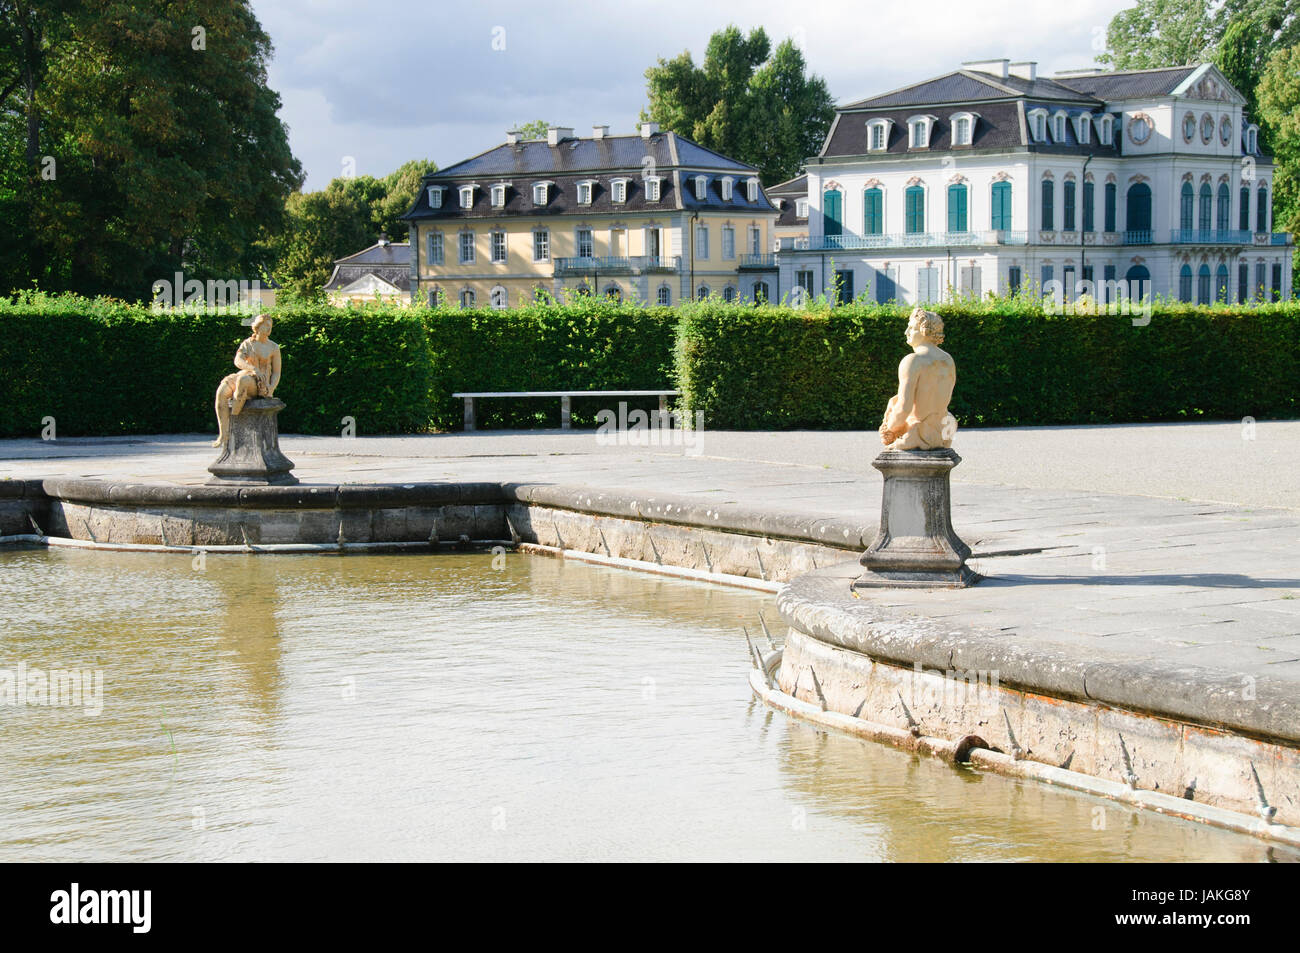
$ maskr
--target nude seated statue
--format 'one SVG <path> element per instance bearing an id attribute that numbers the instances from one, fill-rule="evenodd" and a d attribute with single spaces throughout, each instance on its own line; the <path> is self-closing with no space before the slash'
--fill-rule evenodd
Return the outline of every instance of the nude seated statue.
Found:
<path id="1" fill-rule="evenodd" d="M 956 420 L 948 412 L 948 404 L 955 387 L 955 363 L 950 355 L 939 347 L 944 338 L 942 318 L 937 314 L 918 307 L 911 314 L 904 338 L 914 351 L 902 359 L 899 366 L 899 391 L 889 401 L 879 432 L 886 450 L 930 450 L 950 447 L 957 428 Z"/>
<path id="2" fill-rule="evenodd" d="M 272 397 L 281 377 L 281 358 L 279 346 L 269 338 L 274 322 L 269 315 L 259 314 L 252 322 L 252 334 L 240 344 L 234 358 L 234 364 L 240 370 L 223 378 L 216 391 L 215 404 L 219 433 L 212 447 L 225 447 L 229 441 L 231 416 L 239 415 L 248 399 Z"/>

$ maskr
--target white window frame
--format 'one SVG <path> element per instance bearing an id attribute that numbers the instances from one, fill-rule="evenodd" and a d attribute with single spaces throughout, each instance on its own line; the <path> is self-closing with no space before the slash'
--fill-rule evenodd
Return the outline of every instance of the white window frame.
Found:
<path id="1" fill-rule="evenodd" d="M 1066 128 L 1068 121 L 1068 113 L 1064 110 L 1059 110 L 1052 115 L 1051 133 L 1052 131 L 1052 141 L 1058 144 L 1062 144 L 1066 142 Z"/>
<path id="2" fill-rule="evenodd" d="M 490 231 L 490 262 L 494 264 L 503 264 L 507 262 L 508 256 L 507 234 L 505 230 L 501 228 L 495 228 Z M 499 238 L 500 257 L 497 256 L 498 246 L 498 240 Z"/>
<path id="3" fill-rule="evenodd" d="M 472 231 L 465 231 L 458 234 L 458 260 L 459 264 L 472 264 L 476 263 L 476 233 Z M 468 238 L 468 244 L 465 243 Z"/>
<path id="4" fill-rule="evenodd" d="M 748 229 L 750 254 L 757 255 L 762 254 L 762 229 L 756 225 L 750 225 Z"/>
<path id="5" fill-rule="evenodd" d="M 709 238 L 709 226 L 705 223 L 701 222 L 696 224 L 695 247 L 695 260 L 708 260 L 710 257 Z"/>
<path id="6" fill-rule="evenodd" d="M 1258 133 L 1258 126 L 1251 124 L 1246 127 L 1246 143 L 1245 150 L 1247 155 L 1253 155 L 1257 153 Z"/>
<path id="7" fill-rule="evenodd" d="M 909 149 L 929 149 L 932 137 L 932 127 L 935 120 L 933 116 L 924 115 L 911 117 L 907 120 L 909 131 Z"/>
<path id="8" fill-rule="evenodd" d="M 656 303 L 660 306 L 671 306 L 671 297 L 672 291 L 670 286 L 666 283 L 662 283 L 658 288 L 656 294 Z"/>
<path id="9" fill-rule="evenodd" d="M 703 175 L 694 175 L 693 181 L 695 197 L 697 201 L 705 201 L 707 197 L 707 176 Z"/>
<path id="10" fill-rule="evenodd" d="M 888 149 L 890 134 L 892 129 L 893 121 L 888 119 L 872 119 L 867 122 L 868 132 L 868 152 L 882 152 Z M 875 145 L 877 134 L 879 138 L 879 145 Z"/>
<path id="11" fill-rule="evenodd" d="M 474 202 L 474 194 L 477 186 L 472 184 L 459 187 L 460 208 L 467 210 L 472 209 Z"/>
<path id="12" fill-rule="evenodd" d="M 549 200 L 549 194 L 550 182 L 535 182 L 532 187 L 532 197 L 534 206 L 539 207 L 545 206 Z"/>
<path id="13" fill-rule="evenodd" d="M 805 198 L 796 198 L 796 218 L 808 218 L 808 200 Z"/>
<path id="14" fill-rule="evenodd" d="M 440 230 L 427 233 L 427 243 L 426 266 L 445 266 L 445 243 L 443 234 Z"/>
<path id="15" fill-rule="evenodd" d="M 1099 136 L 1102 144 L 1108 146 L 1113 144 L 1114 132 L 1114 119 L 1112 115 L 1107 114 L 1100 117 L 1099 122 Z"/>
<path id="16" fill-rule="evenodd" d="M 730 176 L 725 176 L 721 178 L 721 194 L 722 200 L 728 202 L 732 201 L 734 185 L 734 178 Z"/>
<path id="17" fill-rule="evenodd" d="M 586 258 L 595 257 L 594 230 L 590 227 L 585 226 L 579 227 L 575 230 L 575 256 L 579 258 Z M 583 238 L 583 233 L 586 233 L 589 250 L 585 256 L 582 252 Z"/>
<path id="18" fill-rule="evenodd" d="M 508 294 L 507 289 L 503 286 L 498 285 L 492 288 L 490 292 L 489 302 L 491 307 L 495 310 L 504 310 L 508 308 Z"/>
<path id="19" fill-rule="evenodd" d="M 628 187 L 629 180 L 626 178 L 616 178 L 611 181 L 611 200 L 616 204 L 622 204 L 627 201 Z"/>
<path id="20" fill-rule="evenodd" d="M 960 112 L 950 116 L 951 136 L 952 146 L 970 146 L 973 142 L 973 136 L 978 116 L 970 112 Z M 966 125 L 964 136 L 960 134 L 963 121 Z"/>
<path id="21" fill-rule="evenodd" d="M 721 252 L 723 260 L 734 260 L 736 256 L 735 235 L 735 227 L 729 224 L 723 224 L 721 231 Z"/>
<path id="22" fill-rule="evenodd" d="M 499 183 L 492 186 L 491 193 L 491 203 L 494 208 L 504 208 L 506 201 L 506 184 Z"/>
<path id="23" fill-rule="evenodd" d="M 1084 112 L 1079 114 L 1075 118 L 1075 127 L 1076 137 L 1079 143 L 1085 145 L 1090 144 L 1091 118 L 1089 113 Z"/>
<path id="24" fill-rule="evenodd" d="M 463 289 L 458 296 L 461 308 L 473 308 L 476 304 L 476 292 L 472 289 Z"/>
<path id="25" fill-rule="evenodd" d="M 647 176 L 643 179 L 645 191 L 645 198 L 647 202 L 653 201 L 656 202 L 660 200 L 662 189 L 661 190 L 662 177 L 658 176 Z"/>
<path id="26" fill-rule="evenodd" d="M 1036 108 L 1026 113 L 1029 121 L 1029 136 L 1032 141 L 1042 143 L 1047 142 L 1047 110 L 1043 108 Z"/>
<path id="27" fill-rule="evenodd" d="M 443 204 L 443 197 L 446 187 L 437 185 L 427 187 L 428 201 L 431 209 L 441 209 Z"/>
<path id="28" fill-rule="evenodd" d="M 533 230 L 533 258 L 534 262 L 549 262 L 551 259 L 550 249 L 551 245 L 549 228 L 538 228 Z M 542 244 L 541 246 L 542 256 L 538 258 L 539 242 L 539 237 Z"/>
<path id="29" fill-rule="evenodd" d="M 759 198 L 759 180 L 755 177 L 750 177 L 746 182 L 747 200 L 752 203 L 758 202 Z"/>
<path id="30" fill-rule="evenodd" d="M 729 303 L 733 303 L 737 300 L 738 292 L 737 288 L 734 285 L 728 284 L 724 288 L 722 294 L 724 302 Z"/>
<path id="31" fill-rule="evenodd" d="M 577 203 L 580 205 L 592 205 L 594 197 L 594 186 L 595 184 L 593 180 L 583 180 L 576 183 L 577 193 Z"/>

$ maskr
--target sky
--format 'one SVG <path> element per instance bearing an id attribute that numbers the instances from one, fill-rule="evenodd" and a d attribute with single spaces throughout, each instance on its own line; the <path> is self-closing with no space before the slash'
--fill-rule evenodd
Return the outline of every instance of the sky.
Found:
<path id="1" fill-rule="evenodd" d="M 849 102 L 959 68 L 962 61 L 995 58 L 1038 61 L 1041 74 L 1094 66 L 1110 18 L 1134 0 L 921 0 L 917 4 L 858 0 L 656 0 L 639 4 L 577 0 L 468 0 L 397 0 L 368 4 L 339 0 L 253 0 L 253 9 L 276 48 L 268 70 L 270 87 L 280 94 L 292 150 L 304 165 L 307 190 L 320 189 L 339 174 L 385 175 L 410 158 L 429 158 L 444 167 L 502 143 L 507 129 L 538 118 L 589 136 L 592 124 L 610 125 L 612 134 L 631 133 L 646 102 L 644 72 L 660 58 L 670 59 L 687 49 L 701 63 L 709 35 L 733 22 L 746 31 L 762 25 L 774 45 L 791 36 L 803 51 L 811 71 L 825 78 L 836 102 Z"/>

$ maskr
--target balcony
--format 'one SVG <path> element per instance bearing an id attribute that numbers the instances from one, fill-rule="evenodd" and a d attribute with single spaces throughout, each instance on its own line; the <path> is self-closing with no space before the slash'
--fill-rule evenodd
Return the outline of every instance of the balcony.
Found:
<path id="1" fill-rule="evenodd" d="M 740 270 L 775 270 L 777 267 L 776 254 L 742 254 L 739 264 Z"/>
<path id="2" fill-rule="evenodd" d="M 1250 244 L 1252 240 L 1252 233 L 1248 231 L 1229 229 L 1178 229 L 1171 232 L 1171 244 Z"/>
<path id="3" fill-rule="evenodd" d="M 678 273 L 681 269 L 681 256 L 664 257 L 660 256 L 583 256 L 554 259 L 554 273 L 556 277 L 596 275 L 634 275 L 644 273 Z"/>
<path id="4" fill-rule="evenodd" d="M 1027 245 L 1027 233 L 1022 231 L 991 230 L 987 231 L 897 233 L 862 235 L 835 235 L 806 239 L 782 239 L 781 250 L 809 250 L 818 251 L 865 250 L 887 248 L 935 248 L 1010 245 Z"/>
<path id="5" fill-rule="evenodd" d="M 1149 229 L 1143 230 L 1128 230 L 1123 233 L 1123 245 L 1149 245 L 1154 243 L 1154 235 L 1153 231 Z"/>

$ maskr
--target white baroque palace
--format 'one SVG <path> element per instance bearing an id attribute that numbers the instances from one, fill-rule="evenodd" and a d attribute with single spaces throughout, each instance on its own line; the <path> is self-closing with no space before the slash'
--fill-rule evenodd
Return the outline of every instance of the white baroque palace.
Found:
<path id="1" fill-rule="evenodd" d="M 1102 282 L 1128 281 L 1133 294 L 1159 294 L 1206 303 L 1220 300 L 1238 302 L 1290 297 L 1291 236 L 1272 231 L 1272 159 L 1259 151 L 1258 129 L 1243 112 L 1244 99 L 1212 64 L 1125 72 L 1080 71 L 1039 78 L 1035 64 L 995 60 L 972 63 L 946 75 L 840 107 L 820 153 L 807 161 L 808 235 L 779 238 L 779 287 L 783 294 L 801 287 L 811 294 L 913 303 L 1062 283 L 1068 296 L 1094 288 L 1102 301 L 1119 290 Z"/>

